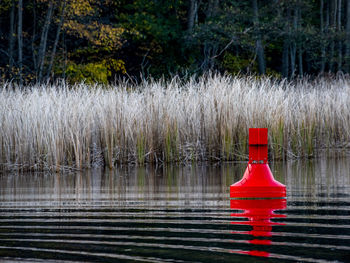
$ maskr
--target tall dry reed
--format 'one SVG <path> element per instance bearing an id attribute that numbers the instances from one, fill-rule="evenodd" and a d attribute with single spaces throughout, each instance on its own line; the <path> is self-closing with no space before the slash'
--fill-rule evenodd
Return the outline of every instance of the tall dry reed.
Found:
<path id="1" fill-rule="evenodd" d="M 110 87 L 89 86 L 81 84 L 70 87 L 63 83 L 55 86 L 33 86 L 21 90 L 5 83 L 0 91 L 0 165 L 2 169 L 11 169 L 15 168 L 40 170 L 47 169 L 81 168 L 103 165 L 113 167 L 121 163 L 136 163 L 210 160 L 210 161 L 247 159 L 247 139 L 249 127 L 269 127 L 270 154 L 272 158 L 305 157 L 315 156 L 321 149 L 335 147 L 345 149 L 349 147 L 350 135 L 350 80 L 345 78 L 308 80 L 306 79 L 292 82 L 277 81 L 267 78 L 219 76 L 205 76 L 197 80 L 191 79 L 183 83 L 178 77 L 168 82 L 160 81 L 146 81 L 137 86 L 126 82 Z"/>

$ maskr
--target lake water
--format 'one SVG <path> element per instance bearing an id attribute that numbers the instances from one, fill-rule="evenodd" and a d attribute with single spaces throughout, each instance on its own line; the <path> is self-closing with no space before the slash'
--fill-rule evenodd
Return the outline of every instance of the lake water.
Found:
<path id="1" fill-rule="evenodd" d="M 242 177 L 246 163 L 211 165 L 152 167 L 141 168 L 125 167 L 112 171 L 93 170 L 80 173 L 52 174 L 47 173 L 27 174 L 10 173 L 0 175 L 0 262 L 188 262 L 350 262 L 350 159 L 320 159 L 309 161 L 300 161 L 269 164 L 275 178 L 287 185 L 287 199 L 283 200 L 229 201 L 229 185 Z"/>

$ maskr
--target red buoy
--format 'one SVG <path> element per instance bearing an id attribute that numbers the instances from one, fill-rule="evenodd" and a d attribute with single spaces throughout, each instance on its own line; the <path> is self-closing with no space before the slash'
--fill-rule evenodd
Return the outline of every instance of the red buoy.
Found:
<path id="1" fill-rule="evenodd" d="M 267 146 L 268 140 L 268 128 L 249 128 L 249 160 L 248 165 L 242 179 L 238 182 L 230 186 L 230 198 L 281 198 L 286 197 L 286 186 L 275 180 L 268 165 L 268 150 Z"/>

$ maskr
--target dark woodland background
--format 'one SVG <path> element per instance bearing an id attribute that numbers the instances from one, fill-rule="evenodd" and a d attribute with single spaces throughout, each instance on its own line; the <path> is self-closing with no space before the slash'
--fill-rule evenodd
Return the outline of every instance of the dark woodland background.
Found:
<path id="1" fill-rule="evenodd" d="M 350 72 L 350 0 L 220 0 L 163 0 L 106 0 L 102 1 L 86 0 L 1 0 L 0 5 L 0 76 L 2 81 L 12 81 L 23 84 L 40 82 L 62 78 L 70 82 L 85 81 L 91 83 L 106 83 L 125 76 L 137 79 L 150 76 L 156 78 L 177 75 L 181 77 L 199 75 L 209 71 L 233 74 L 264 74 L 278 78 L 294 78 L 300 76 Z"/>

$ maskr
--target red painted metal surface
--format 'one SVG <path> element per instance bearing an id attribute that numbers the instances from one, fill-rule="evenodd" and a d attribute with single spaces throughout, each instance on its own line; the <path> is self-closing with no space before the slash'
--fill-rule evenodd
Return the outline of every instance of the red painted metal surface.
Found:
<path id="1" fill-rule="evenodd" d="M 249 145 L 267 145 L 268 143 L 268 129 L 266 128 L 250 128 L 249 131 Z"/>
<path id="2" fill-rule="evenodd" d="M 253 128 L 249 129 L 249 163 L 267 163 L 268 153 L 268 146 L 267 148 L 268 140 L 268 129 L 266 128 Z"/>
<path id="3" fill-rule="evenodd" d="M 266 128 L 249 128 L 249 160 L 248 165 L 242 179 L 238 182 L 230 186 L 230 198 L 279 198 L 286 197 L 286 186 L 275 180 L 268 165 L 268 154 L 267 149 L 268 136 Z"/>

